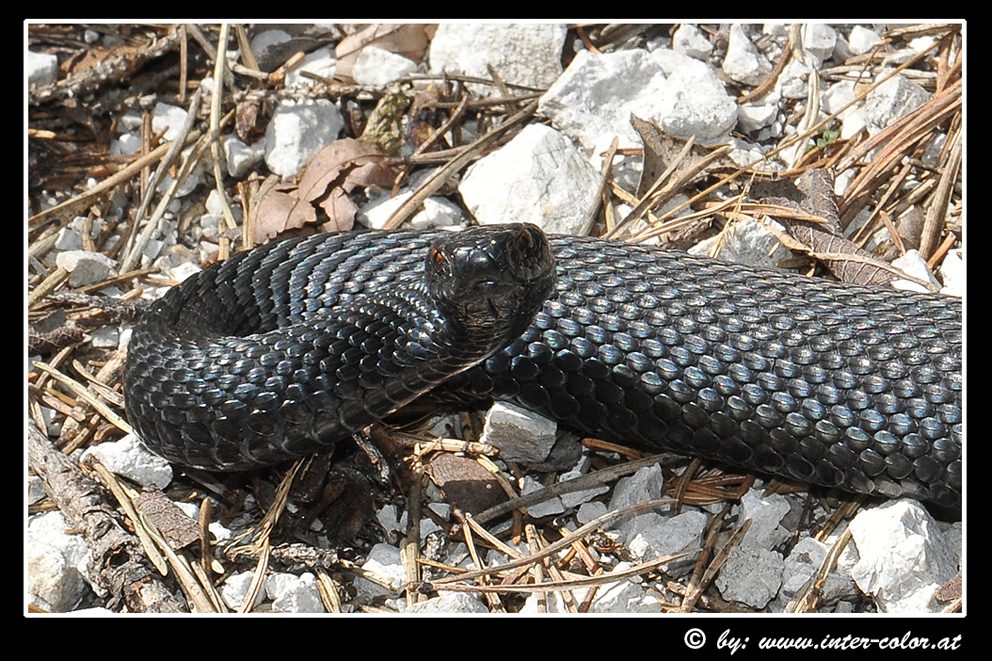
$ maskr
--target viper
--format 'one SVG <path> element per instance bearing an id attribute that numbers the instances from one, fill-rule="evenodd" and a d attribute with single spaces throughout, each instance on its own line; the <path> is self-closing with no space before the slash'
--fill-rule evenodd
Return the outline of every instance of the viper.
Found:
<path id="1" fill-rule="evenodd" d="M 146 445 L 171 461 L 208 470 L 242 471 L 325 449 L 420 398 L 446 403 L 509 399 L 581 433 L 614 442 L 705 457 L 752 470 L 857 493 L 909 498 L 960 508 L 962 484 L 962 308 L 959 300 L 939 295 L 867 287 L 734 264 L 653 247 L 571 236 L 545 236 L 537 226 L 514 224 L 445 231 L 358 231 L 288 240 L 240 253 L 187 279 L 156 302 L 135 329 L 128 348 L 124 390 L 127 416 Z"/>

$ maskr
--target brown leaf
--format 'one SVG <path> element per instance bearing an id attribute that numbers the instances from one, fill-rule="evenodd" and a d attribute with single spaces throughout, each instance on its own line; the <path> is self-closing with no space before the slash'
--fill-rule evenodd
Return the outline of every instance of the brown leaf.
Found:
<path id="1" fill-rule="evenodd" d="M 506 494 L 492 474 L 472 459 L 448 453 L 436 453 L 424 467 L 424 471 L 443 491 L 446 499 L 451 505 L 469 513 L 478 513 L 507 500 Z"/>
<path id="2" fill-rule="evenodd" d="M 821 259 L 839 280 L 858 284 L 881 285 L 894 279 L 895 275 L 887 269 L 888 265 L 874 259 L 872 255 L 845 237 L 841 231 L 836 199 L 833 192 L 832 174 L 822 169 L 809 169 L 799 181 L 783 180 L 772 182 L 757 182 L 751 189 L 751 196 L 767 203 L 822 217 L 826 220 L 826 224 L 810 222 L 782 216 L 773 216 L 787 227 L 792 236 L 813 255 Z"/>
<path id="3" fill-rule="evenodd" d="M 338 59 L 336 64 L 335 75 L 337 79 L 347 83 L 355 83 L 352 74 L 355 63 L 362 48 L 371 45 L 408 58 L 415 62 L 420 62 L 437 28 L 437 24 L 374 24 L 356 34 L 345 38 L 337 46 L 335 52 Z"/>
<path id="4" fill-rule="evenodd" d="M 391 187 L 395 175 L 385 162 L 385 155 L 375 146 L 358 140 L 342 139 L 330 144 L 311 158 L 300 182 L 297 194 L 299 201 L 290 214 L 289 221 L 291 225 L 302 219 L 316 218 L 315 206 L 322 208 L 337 232 L 352 229 L 356 208 L 348 196 L 354 189 L 372 186 L 383 188 Z"/>
<path id="5" fill-rule="evenodd" d="M 642 198 L 647 191 L 678 156 L 686 144 L 686 140 L 670 135 L 653 122 L 631 115 L 631 123 L 642 139 L 644 146 L 643 174 L 638 188 L 637 197 Z M 677 180 L 684 171 L 696 160 L 704 157 L 713 150 L 703 146 L 694 145 L 685 159 L 677 165 L 669 180 Z M 699 179 L 716 172 L 733 171 L 738 168 L 729 158 L 725 157 L 720 159 L 694 178 Z"/>
<path id="6" fill-rule="evenodd" d="M 352 229 L 357 208 L 349 196 L 357 189 L 371 186 L 390 188 L 396 173 L 387 163 L 386 158 L 375 146 L 352 139 L 342 139 L 331 143 L 311 158 L 298 185 L 280 183 L 276 177 L 269 177 L 261 186 L 255 218 L 256 244 L 264 243 L 285 232 L 320 224 L 322 231 L 346 231 Z"/>
<path id="7" fill-rule="evenodd" d="M 261 184 L 258 195 L 258 202 L 254 209 L 254 220 L 253 225 L 256 245 L 262 245 L 286 231 L 288 216 L 299 199 L 295 196 L 296 185 L 286 184 L 281 181 L 278 175 L 270 175 Z"/>

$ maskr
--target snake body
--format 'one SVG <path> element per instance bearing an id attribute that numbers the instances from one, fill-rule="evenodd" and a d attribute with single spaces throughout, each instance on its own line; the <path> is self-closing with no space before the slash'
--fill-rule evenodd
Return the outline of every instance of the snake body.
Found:
<path id="1" fill-rule="evenodd" d="M 356 232 L 289 240 L 242 253 L 185 281 L 156 303 L 133 332 L 124 376 L 128 416 L 147 446 L 174 462 L 215 471 L 253 468 L 325 448 L 418 398 L 455 402 L 510 399 L 582 433 L 615 442 L 706 457 L 753 470 L 858 493 L 911 498 L 960 508 L 962 481 L 962 314 L 960 302 L 948 297 L 865 287 L 733 264 L 650 247 L 569 236 L 544 236 L 533 226 L 515 225 L 447 232 Z"/>

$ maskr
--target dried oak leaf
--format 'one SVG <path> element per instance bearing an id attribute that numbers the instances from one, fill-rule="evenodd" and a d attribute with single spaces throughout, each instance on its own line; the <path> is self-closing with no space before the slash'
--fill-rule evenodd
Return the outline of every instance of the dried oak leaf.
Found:
<path id="1" fill-rule="evenodd" d="M 299 184 L 283 183 L 273 176 L 266 179 L 261 186 L 255 214 L 255 240 L 259 245 L 291 230 L 320 226 L 321 231 L 346 231 L 352 229 L 358 208 L 349 197 L 355 189 L 373 186 L 390 188 L 396 173 L 387 163 L 387 157 L 375 146 L 352 139 L 342 139 L 328 145 L 310 159 Z"/>
<path id="2" fill-rule="evenodd" d="M 867 251 L 845 237 L 842 233 L 832 174 L 824 169 L 809 169 L 797 180 L 782 180 L 771 182 L 756 182 L 751 189 L 751 196 L 757 200 L 824 218 L 827 223 L 817 223 L 780 216 L 772 216 L 786 226 L 793 238 L 803 245 L 805 250 L 824 263 L 831 272 L 841 281 L 865 285 L 883 285 L 896 278 L 889 265 L 876 259 Z"/>
<path id="3" fill-rule="evenodd" d="M 365 47 L 370 45 L 403 56 L 415 62 L 421 61 L 437 28 L 437 24 L 376 24 L 368 27 L 354 35 L 345 38 L 337 45 L 335 52 L 337 59 L 335 70 L 335 78 L 346 83 L 355 83 L 352 73 L 360 51 Z"/>
<path id="4" fill-rule="evenodd" d="M 638 198 L 642 198 L 661 175 L 677 157 L 684 147 L 687 141 L 667 133 L 651 120 L 645 120 L 631 114 L 631 124 L 641 137 L 644 145 L 644 159 L 643 172 L 637 194 Z M 713 149 L 694 144 L 687 157 L 677 165 L 669 180 L 675 180 L 698 159 L 705 157 Z M 699 180 L 714 173 L 735 171 L 738 167 L 728 158 L 724 157 L 719 159 L 697 175 L 693 180 Z"/>

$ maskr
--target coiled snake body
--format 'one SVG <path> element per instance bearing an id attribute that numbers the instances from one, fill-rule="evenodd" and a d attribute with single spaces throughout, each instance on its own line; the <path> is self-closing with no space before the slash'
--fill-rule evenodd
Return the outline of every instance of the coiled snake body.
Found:
<path id="1" fill-rule="evenodd" d="M 478 227 L 461 232 L 357 232 L 289 240 L 242 253 L 183 282 L 154 305 L 132 335 L 125 373 L 125 402 L 130 419 L 147 446 L 173 461 L 210 470 L 244 470 L 323 449 L 420 397 L 453 402 L 508 398 L 586 434 L 612 441 L 703 456 L 750 469 L 853 492 L 907 497 L 960 508 L 962 475 L 962 318 L 960 301 L 941 296 L 868 288 L 721 262 L 647 247 L 579 237 L 545 236 L 532 225 Z"/>

